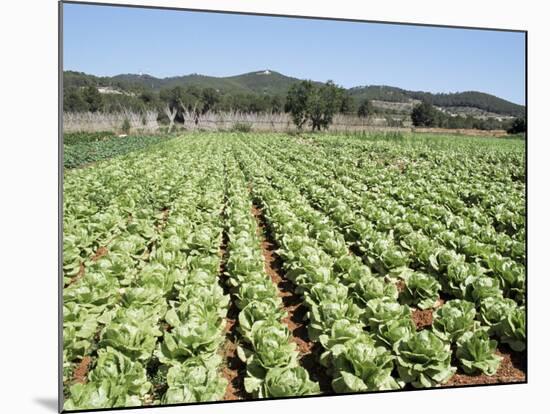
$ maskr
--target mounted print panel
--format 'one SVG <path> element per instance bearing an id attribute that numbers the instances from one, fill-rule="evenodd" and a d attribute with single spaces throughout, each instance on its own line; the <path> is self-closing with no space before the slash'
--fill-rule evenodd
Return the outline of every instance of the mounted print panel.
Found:
<path id="1" fill-rule="evenodd" d="M 65 2 L 61 6 L 62 76 L 60 95 L 63 104 L 61 185 L 63 234 L 61 260 L 62 347 L 60 357 L 63 412 L 345 394 L 364 393 L 526 382 L 526 31 L 454 27 Z"/>

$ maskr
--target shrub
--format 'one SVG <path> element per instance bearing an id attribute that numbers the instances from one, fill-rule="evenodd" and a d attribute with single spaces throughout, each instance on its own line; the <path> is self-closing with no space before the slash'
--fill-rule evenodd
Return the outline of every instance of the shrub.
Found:
<path id="1" fill-rule="evenodd" d="M 130 120 L 129 122 L 128 118 L 125 118 L 122 125 L 121 129 L 124 134 L 129 134 L 131 129 Z"/>
<path id="2" fill-rule="evenodd" d="M 238 132 L 247 133 L 252 131 L 252 125 L 251 123 L 241 122 L 237 122 L 232 126 L 231 131 L 232 132 Z"/>
<path id="3" fill-rule="evenodd" d="M 525 119 L 521 118 L 515 118 L 511 126 L 507 131 L 507 133 L 511 134 L 515 134 L 524 133 L 526 132 L 527 125 L 526 124 Z"/>

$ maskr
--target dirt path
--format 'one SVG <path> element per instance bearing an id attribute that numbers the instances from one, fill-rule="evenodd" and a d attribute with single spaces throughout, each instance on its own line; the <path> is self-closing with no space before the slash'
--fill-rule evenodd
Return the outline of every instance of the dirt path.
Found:
<path id="1" fill-rule="evenodd" d="M 319 364 L 319 359 L 322 349 L 319 344 L 314 343 L 309 339 L 307 329 L 308 320 L 305 320 L 307 309 L 301 296 L 295 293 L 293 284 L 285 277 L 281 259 L 276 253 L 277 246 L 271 234 L 259 204 L 253 203 L 252 212 L 258 224 L 257 229 L 261 242 L 261 248 L 265 263 L 265 270 L 267 274 L 278 288 L 280 296 L 283 302 L 283 309 L 287 315 L 282 320 L 288 327 L 292 335 L 292 341 L 296 343 L 300 356 L 301 365 L 307 370 L 311 379 L 319 382 L 322 393 L 332 394 L 331 381 L 324 368 Z"/>
<path id="2" fill-rule="evenodd" d="M 234 296 L 230 294 L 230 289 L 227 283 L 228 279 L 227 272 L 227 263 L 228 255 L 227 248 L 229 239 L 227 227 L 223 228 L 222 239 L 219 251 L 220 258 L 219 281 L 225 295 L 229 295 L 230 299 L 224 330 L 225 332 L 225 341 L 221 349 L 221 353 L 223 360 L 223 365 L 221 370 L 221 374 L 228 382 L 225 393 L 222 400 L 227 401 L 242 400 L 248 398 L 244 388 L 244 379 L 246 375 L 246 365 L 239 358 L 237 354 L 237 349 L 240 339 L 240 335 L 237 330 L 239 309 L 237 308 Z M 227 193 L 224 196 L 224 208 L 220 214 L 226 220 L 226 214 L 225 210 L 227 201 Z"/>

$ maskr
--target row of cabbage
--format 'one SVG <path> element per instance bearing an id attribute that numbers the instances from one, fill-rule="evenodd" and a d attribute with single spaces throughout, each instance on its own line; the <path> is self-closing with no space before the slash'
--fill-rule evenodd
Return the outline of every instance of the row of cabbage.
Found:
<path id="1" fill-rule="evenodd" d="M 226 208 L 228 241 L 227 280 L 239 311 L 238 318 L 238 331 L 242 342 L 237 349 L 238 357 L 246 364 L 245 391 L 255 398 L 295 396 L 315 394 L 319 394 L 319 385 L 311 380 L 308 373 L 299 363 L 299 353 L 293 341 L 288 327 L 281 319 L 287 315 L 282 308 L 282 301 L 277 287 L 264 270 L 264 260 L 260 248 L 260 240 L 257 233 L 258 225 L 252 214 L 252 205 L 244 176 L 232 156 L 227 159 L 227 204 Z"/>
<path id="2" fill-rule="evenodd" d="M 485 368 L 484 372 L 493 374 L 496 370 L 498 359 L 494 354 L 496 342 L 489 339 L 488 335 L 496 335 L 502 341 L 507 343 L 517 350 L 522 350 L 525 345 L 525 319 L 524 309 L 518 306 L 511 300 L 502 298 L 499 291 L 488 289 L 485 295 L 479 294 L 478 300 L 474 303 L 466 300 L 452 300 L 435 312 L 435 321 L 433 330 L 436 337 L 444 338 L 456 348 L 458 340 L 462 340 L 456 354 L 464 356 L 466 346 L 481 348 L 483 352 L 475 357 L 473 362 L 464 357 L 463 370 L 471 372 L 476 370 L 467 367 L 472 364 L 490 365 L 491 369 Z M 430 307 L 434 305 L 441 287 L 434 278 L 419 271 L 414 271 L 407 280 L 405 291 L 400 296 L 400 301 L 409 304 L 422 307 Z M 278 171 L 286 172 L 294 181 L 298 181 L 307 171 L 285 170 L 285 166 L 291 165 L 289 158 L 295 161 L 295 156 L 286 145 L 285 149 L 287 157 L 281 152 L 275 151 L 272 162 L 278 159 L 282 160 L 274 165 Z M 266 152 L 259 148 L 256 153 L 263 153 L 265 158 L 269 158 Z M 273 154 L 273 142 L 269 142 L 269 147 Z M 467 332 L 476 332 L 461 337 L 459 333 L 465 334 Z M 401 326 L 407 326 L 406 317 L 405 322 L 401 322 Z M 450 352 L 444 352 L 444 354 L 450 357 Z M 441 383 L 442 377 L 434 383 Z M 425 337 L 431 334 L 422 332 Z M 311 172 L 313 166 L 307 165 Z M 429 383 L 424 381 L 424 387 Z M 269 178 L 273 182 L 273 175 Z M 476 313 L 476 304 L 479 309 Z M 455 325 L 459 328 L 450 328 Z M 480 288 L 478 293 L 484 291 Z"/>
<path id="3" fill-rule="evenodd" d="M 187 140 L 173 140 L 156 147 L 66 174 L 64 196 L 64 379 L 69 386 L 73 369 L 84 357 L 92 357 L 91 369 L 84 383 L 70 386 L 65 409 L 99 408 L 222 400 L 228 383 L 220 376 L 225 320 L 230 299 L 220 285 L 222 230 L 227 230 L 226 281 L 238 309 L 239 356 L 246 365 L 245 392 L 257 398 L 318 394 L 319 386 L 301 365 L 298 352 L 285 323 L 278 289 L 265 273 L 251 197 L 262 206 L 270 229 L 280 248 L 285 271 L 308 308 L 308 336 L 324 348 L 319 363 L 325 366 L 335 392 L 367 391 L 403 388 L 407 382 L 418 388 L 442 385 L 456 372 L 495 374 L 501 359 L 495 352 L 499 341 L 521 352 L 525 347 L 525 274 L 524 223 L 521 219 L 521 168 L 516 154 L 491 153 L 473 157 L 452 171 L 455 150 L 409 146 L 399 147 L 318 137 L 306 143 L 277 135 L 201 134 Z M 415 308 L 435 310 L 432 327 L 417 332 L 411 313 Z M 509 199 L 496 191 L 510 186 Z M 493 183 L 489 173 L 499 170 Z M 441 294 L 448 300 L 441 307 Z"/>
<path id="4" fill-rule="evenodd" d="M 483 227 L 491 233 L 488 237 L 494 236 L 495 232 L 489 228 L 493 227 L 501 233 L 509 232 L 515 240 L 524 241 L 525 233 L 525 148 L 523 142 L 504 142 L 500 140 L 475 140 L 473 145 L 461 139 L 448 138 L 442 141 L 444 145 L 426 145 L 418 142 L 418 138 L 408 139 L 401 143 L 379 141 L 375 143 L 350 139 L 316 137 L 317 149 L 327 154 L 339 164 L 337 170 L 344 174 L 353 173 L 354 167 L 369 165 L 388 167 L 383 169 L 361 168 L 361 174 L 370 188 L 376 190 L 380 183 L 384 187 L 387 180 L 393 181 L 395 188 L 381 188 L 384 193 L 388 191 L 393 196 L 410 198 L 409 192 L 419 194 L 437 204 L 441 204 L 467 222 L 469 220 Z M 407 190 L 403 194 L 402 187 Z"/>
<path id="5" fill-rule="evenodd" d="M 357 245 L 363 252 L 367 252 L 366 259 L 373 268 L 381 273 L 397 273 L 406 280 L 413 273 L 413 283 L 431 285 L 432 297 L 437 298 L 440 287 L 433 283 L 438 277 L 446 293 L 452 296 L 479 303 L 487 298 L 512 297 L 520 306 L 525 301 L 525 275 L 523 265 L 496 253 L 474 254 L 457 254 L 455 250 L 439 244 L 438 232 L 433 230 L 437 223 L 428 223 L 424 226 L 411 225 L 410 216 L 414 217 L 414 212 L 401 211 L 402 214 L 389 214 L 368 199 L 363 199 L 343 186 L 319 177 L 321 170 L 308 160 L 304 160 L 305 165 L 295 162 L 291 166 L 274 157 L 274 162 L 281 163 L 280 168 L 284 168 L 318 206 L 328 212 L 337 224 L 345 229 L 348 241 Z M 516 348 L 523 346 L 525 332 L 524 325 L 524 309 L 520 307 L 511 314 L 516 323 L 523 324 L 517 331 L 517 338 L 510 338 L 504 335 L 503 340 L 510 343 Z M 412 272 L 410 268 L 430 273 L 421 277 L 422 281 L 418 282 L 419 272 Z M 297 160 L 300 154 L 292 154 L 293 159 Z M 432 299 L 426 306 L 434 304 Z"/>
<path id="6" fill-rule="evenodd" d="M 352 155 L 335 155 L 330 161 L 320 153 L 315 156 L 324 167 L 326 178 L 335 178 L 343 185 L 361 195 L 364 203 L 387 205 L 391 212 L 398 215 L 403 213 L 402 208 L 408 208 L 407 214 L 417 214 L 414 221 L 427 227 L 437 221 L 437 226 L 449 229 L 457 235 L 445 234 L 445 242 L 460 249 L 486 255 L 496 252 L 509 257 L 522 264 L 525 260 L 524 225 L 524 198 L 525 190 L 523 182 L 516 185 L 516 190 L 510 182 L 503 183 L 499 195 L 502 196 L 502 188 L 506 189 L 507 203 L 515 207 L 516 211 L 504 214 L 512 218 L 509 223 L 505 217 L 491 215 L 482 203 L 469 205 L 456 195 L 459 189 L 496 185 L 492 180 L 488 180 L 480 174 L 469 174 L 477 178 L 474 183 L 463 182 L 452 184 L 456 177 L 454 169 L 440 165 L 435 169 L 433 163 L 425 161 L 419 165 L 405 158 L 396 162 L 412 163 L 412 167 L 403 170 L 388 168 L 381 171 L 376 165 L 365 161 L 357 169 L 357 162 Z M 312 151 L 308 145 L 300 148 L 301 154 L 307 155 Z M 501 230 L 504 227 L 510 227 L 511 234 Z M 507 206 L 500 204 L 498 208 L 504 210 Z"/>
<path id="7" fill-rule="evenodd" d="M 369 257 L 371 264 L 378 271 L 383 273 L 408 266 L 415 268 L 426 267 L 432 272 L 445 273 L 450 264 L 453 281 L 460 286 L 463 296 L 467 296 L 470 285 L 477 283 L 483 285 L 484 295 L 502 296 L 501 289 L 505 296 L 512 297 L 520 304 L 524 303 L 525 293 L 525 270 L 523 264 L 501 255 L 488 248 L 483 249 L 480 244 L 465 236 L 456 236 L 455 231 L 446 228 L 437 217 L 424 216 L 408 205 L 395 203 L 389 196 L 379 195 L 375 202 L 368 194 L 356 193 L 334 179 L 323 178 L 321 174 L 327 174 L 327 170 L 318 166 L 324 162 L 320 158 L 311 163 L 311 157 L 303 156 L 301 147 L 298 152 L 290 155 L 295 161 L 292 166 L 285 165 L 290 174 L 293 174 L 311 198 L 323 208 L 330 211 L 335 220 L 348 228 L 348 239 L 358 244 L 363 251 L 369 250 L 374 257 Z M 490 276 L 499 281 L 489 279 L 484 276 Z M 462 246 L 457 240 L 465 240 Z"/>
<path id="8" fill-rule="evenodd" d="M 64 409 L 102 408 L 201 401 L 220 399 L 225 391 L 226 383 L 219 375 L 221 360 L 217 350 L 224 338 L 223 328 L 229 299 L 217 283 L 220 264 L 219 250 L 223 225 L 220 217 L 224 188 L 223 169 L 219 167 L 220 153 L 212 143 L 190 144 L 181 141 L 170 143 L 154 152 L 128 156 L 77 172 L 67 181 L 73 184 L 75 193 L 65 189 L 66 205 L 78 206 L 79 184 L 89 187 L 96 176 L 109 183 L 102 199 L 82 199 L 83 209 L 69 208 L 68 222 L 74 221 L 73 229 L 90 227 L 89 231 L 75 232 L 84 235 L 75 244 L 81 258 L 90 252 L 100 241 L 89 235 L 101 233 L 97 226 L 103 210 L 112 208 L 123 219 L 118 226 L 102 232 L 112 238 L 105 246 L 108 253 L 96 261 L 86 260 L 86 274 L 64 289 L 64 351 L 67 381 L 75 364 L 85 356 L 92 356 L 92 368 L 84 382 L 70 386 Z M 134 182 L 141 183 L 142 188 L 134 187 Z"/>
<path id="9" fill-rule="evenodd" d="M 387 343 L 407 333 L 413 336 L 414 327 L 408 307 L 397 304 L 397 289 L 392 283 L 372 275 L 369 268 L 348 252 L 343 238 L 322 215 L 310 208 L 291 183 L 264 166 L 261 170 L 253 154 L 242 153 L 241 158 L 243 167 L 253 181 L 253 191 L 266 208 L 266 215 L 273 229 L 275 238 L 281 247 L 279 253 L 284 259 L 287 277 L 295 283 L 297 291 L 304 295 L 304 301 L 309 310 L 308 334 L 310 339 L 321 344 L 324 350 L 319 362 L 324 365 L 332 379 L 332 387 L 335 392 L 347 392 L 370 391 L 401 388 L 406 382 L 393 376 L 398 361 Z M 411 363 L 405 355 L 399 363 L 404 366 Z M 414 375 L 410 375 L 407 382 L 414 382 Z M 265 176 L 259 175 L 258 171 L 266 172 Z"/>
<path id="10" fill-rule="evenodd" d="M 520 263 L 525 261 L 524 225 L 523 220 L 513 220 L 512 235 L 496 229 L 508 226 L 506 219 L 494 217 L 481 205 L 466 206 L 455 194 L 458 184 L 452 185 L 447 184 L 454 175 L 454 171 L 440 167 L 434 172 L 433 166 L 416 165 L 403 171 L 388 169 L 382 171 L 367 164 L 360 169 L 356 167 L 352 156 L 338 158 L 332 162 L 317 154 L 318 160 L 324 168 L 326 179 L 335 178 L 345 187 L 361 196 L 363 203 L 377 204 L 386 206 L 392 216 L 388 217 L 378 217 L 379 213 L 374 218 L 386 221 L 405 212 L 416 216 L 413 223 L 424 226 L 437 224 L 440 228 L 453 232 L 446 232 L 444 240 L 446 244 L 470 252 L 487 255 L 496 252 L 511 258 Z M 521 191 L 512 191 L 507 187 L 511 199 L 516 196 L 515 206 L 522 206 Z M 311 151 L 309 147 L 301 148 L 301 154 L 306 155 Z M 468 187 L 468 184 L 462 183 L 461 188 Z M 482 185 L 483 180 L 479 179 L 477 185 Z M 516 213 L 524 215 L 524 211 Z"/>

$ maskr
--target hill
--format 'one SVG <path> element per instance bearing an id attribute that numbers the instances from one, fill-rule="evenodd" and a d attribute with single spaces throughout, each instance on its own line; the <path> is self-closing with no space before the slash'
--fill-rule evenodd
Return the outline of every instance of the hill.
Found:
<path id="1" fill-rule="evenodd" d="M 90 77 L 90 82 L 96 82 L 100 85 L 104 83 L 107 86 L 118 86 L 125 89 L 131 87 L 132 85 L 157 91 L 163 88 L 171 88 L 177 86 L 194 86 L 202 88 L 210 87 L 225 93 L 249 93 L 275 95 L 285 95 L 292 84 L 301 80 L 286 76 L 274 71 L 265 70 L 263 71 L 252 72 L 234 76 L 224 77 L 218 77 L 196 74 L 192 74 L 181 76 L 162 78 L 158 78 L 145 74 L 140 75 L 136 74 L 123 74 L 110 77 L 97 77 L 76 72 L 70 72 L 70 77 L 68 81 L 68 85 L 83 86 L 75 84 L 75 80 L 79 79 L 81 84 L 83 78 Z"/>
<path id="2" fill-rule="evenodd" d="M 146 90 L 158 91 L 164 88 L 195 86 L 202 88 L 210 87 L 220 92 L 230 94 L 251 94 L 275 96 L 284 96 L 292 84 L 301 81 L 296 78 L 287 76 L 273 70 L 264 70 L 226 77 L 218 77 L 195 74 L 163 78 L 159 78 L 146 74 L 122 74 L 110 77 L 99 77 L 80 72 L 64 71 L 64 87 L 79 87 L 93 85 L 97 87 L 110 87 L 129 92 L 136 92 Z M 390 103 L 404 103 L 407 108 L 420 101 L 426 101 L 455 113 L 475 113 L 482 112 L 508 116 L 520 117 L 525 115 L 525 107 L 508 101 L 493 95 L 477 91 L 469 91 L 453 93 L 434 93 L 419 91 L 410 91 L 396 87 L 381 85 L 356 86 L 347 90 L 357 103 L 364 99 Z"/>
<path id="3" fill-rule="evenodd" d="M 425 101 L 437 106 L 444 108 L 477 108 L 484 111 L 499 114 L 513 116 L 523 116 L 525 111 L 524 106 L 516 104 L 490 94 L 474 91 L 469 91 L 454 93 L 440 93 L 434 94 L 429 92 L 415 91 L 410 91 L 395 87 L 374 85 L 369 86 L 357 87 L 349 89 L 350 94 L 360 100 L 365 99 L 389 102 L 396 102 L 407 103 L 415 101 Z"/>

